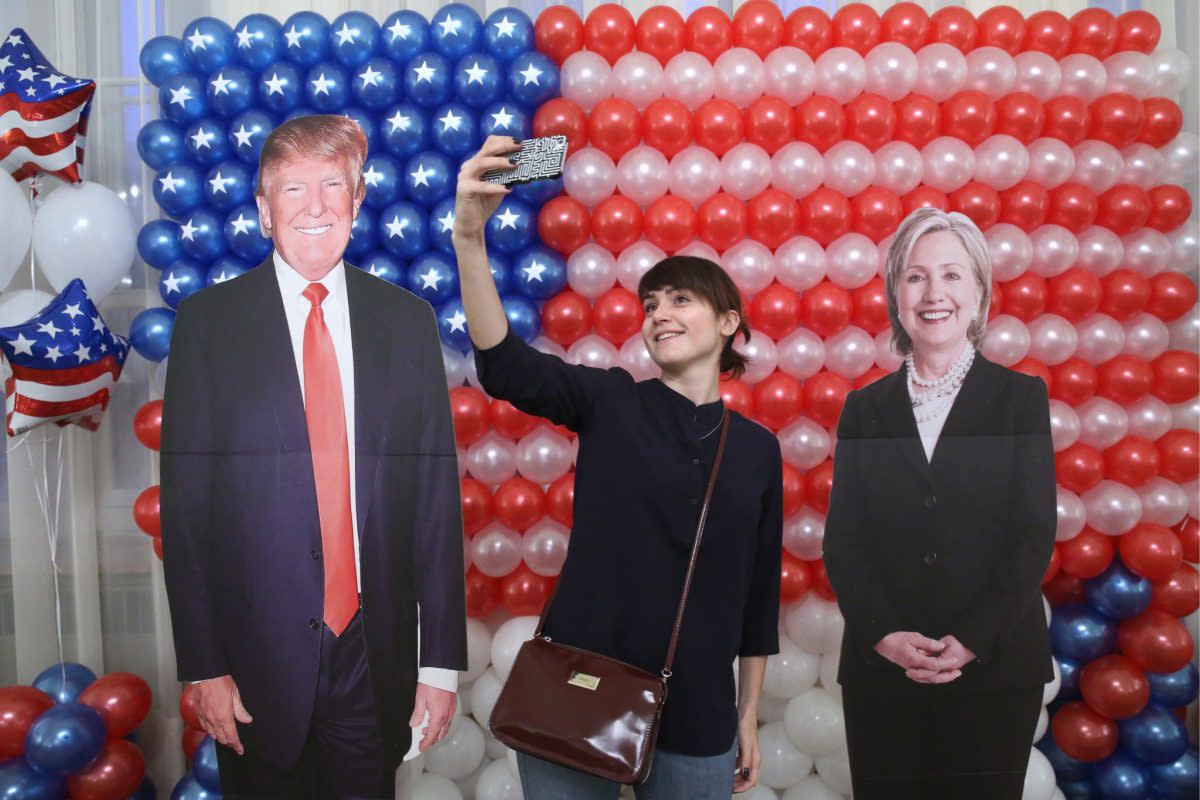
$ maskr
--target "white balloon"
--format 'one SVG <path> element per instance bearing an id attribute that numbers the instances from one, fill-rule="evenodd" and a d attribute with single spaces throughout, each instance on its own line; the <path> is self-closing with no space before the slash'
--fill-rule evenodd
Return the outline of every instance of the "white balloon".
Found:
<path id="1" fill-rule="evenodd" d="M 1159 150 L 1145 143 L 1135 142 L 1122 149 L 1123 168 L 1117 182 L 1132 184 L 1147 190 L 1161 182 L 1166 163 L 1165 158 Z"/>
<path id="2" fill-rule="evenodd" d="M 1004 366 L 1012 366 L 1025 357 L 1029 350 L 1031 341 L 1029 332 L 1024 323 L 1012 315 L 1000 314 L 988 323 L 987 334 L 983 350 L 985 356 L 991 360 Z"/>
<path id="3" fill-rule="evenodd" d="M 39 290 L 23 289 L 9 292 L 0 297 L 0 327 L 7 327 L 23 323 L 33 318 L 54 300 L 54 295 Z"/>
<path id="4" fill-rule="evenodd" d="M 664 73 L 664 92 L 667 96 L 680 102 L 692 111 L 713 97 L 716 86 L 714 68 L 707 58 L 694 51 L 684 51 L 675 55 L 666 65 Z"/>
<path id="5" fill-rule="evenodd" d="M 1020 276 L 1029 268 L 1033 258 L 1033 247 L 1029 237 L 1020 227 L 1007 223 L 997 223 L 987 230 L 984 235 L 992 262 L 993 279 L 1002 282 L 1008 281 Z"/>
<path id="6" fill-rule="evenodd" d="M 896 140 L 885 144 L 874 153 L 875 171 L 874 184 L 902 196 L 912 191 L 921 183 L 923 175 L 923 164 L 920 152 L 916 147 L 907 142 Z"/>
<path id="7" fill-rule="evenodd" d="M 816 374 L 825 363 L 825 346 L 823 340 L 814 333 L 804 328 L 798 328 L 777 342 L 777 365 L 780 370 L 799 380 L 804 380 Z"/>
<path id="8" fill-rule="evenodd" d="M 851 776 L 847 751 L 843 748 L 842 750 L 819 757 L 815 765 L 817 773 L 830 787 L 844 795 L 849 795 L 852 789 Z"/>
<path id="9" fill-rule="evenodd" d="M 622 157 L 616 169 L 616 180 L 619 191 L 644 208 L 665 194 L 668 188 L 671 174 L 668 161 L 664 155 L 656 149 L 643 144 L 635 147 Z"/>
<path id="10" fill-rule="evenodd" d="M 1107 80 L 1105 90 L 1106 94 L 1121 93 L 1130 95 L 1139 100 L 1144 100 L 1153 93 L 1155 81 L 1155 65 L 1153 57 L 1141 52 L 1129 50 L 1115 53 L 1104 60 Z"/>
<path id="11" fill-rule="evenodd" d="M 814 654 L 804 652 L 785 636 L 780 636 L 780 653 L 768 657 L 763 686 L 764 691 L 776 698 L 791 699 L 815 686 L 818 675 L 819 658 Z"/>
<path id="12" fill-rule="evenodd" d="M 998 134 L 987 138 L 975 150 L 975 178 L 998 191 L 1008 190 L 1025 178 L 1029 168 L 1029 158 L 1027 150 L 1023 144 L 1014 137 L 1004 134 Z"/>
<path id="13" fill-rule="evenodd" d="M 1153 53 L 1155 78 L 1154 95 L 1170 98 L 1178 98 L 1185 87 L 1186 88 L 1193 73 L 1189 56 L 1181 50 L 1174 48 L 1160 48 Z"/>
<path id="14" fill-rule="evenodd" d="M 33 221 L 29 198 L 8 172 L 0 170 L 0 289 L 6 287 L 11 281 L 17 270 L 23 262 L 32 240 L 33 228 Z"/>
<path id="15" fill-rule="evenodd" d="M 618 351 L 610 342 L 595 334 L 588 334 L 575 342 L 568 348 L 566 360 L 570 363 L 605 369 L 611 368 L 617 363 Z"/>
<path id="16" fill-rule="evenodd" d="M 1059 94 L 1077 97 L 1085 103 L 1090 104 L 1103 94 L 1107 80 L 1107 73 L 1102 63 L 1094 57 L 1086 54 L 1078 53 L 1065 56 L 1058 62 L 1062 72 Z"/>
<path id="17" fill-rule="evenodd" d="M 1057 498 L 1056 503 L 1057 520 L 1056 525 L 1056 541 L 1067 541 L 1078 535 L 1086 524 L 1086 509 L 1081 499 L 1072 492 L 1062 487 L 1056 487 Z"/>
<path id="18" fill-rule="evenodd" d="M 471 563 L 481 572 L 490 577 L 499 578 L 508 575 L 519 565 L 521 560 L 522 546 L 520 534 L 504 526 L 498 522 L 493 521 L 475 534 L 469 541 Z"/>
<path id="19" fill-rule="evenodd" d="M 875 162 L 870 150 L 861 143 L 851 140 L 844 140 L 833 145 L 824 155 L 824 185 L 848 197 L 856 195 L 872 184 L 875 178 Z"/>
<path id="20" fill-rule="evenodd" d="M 823 557 L 823 541 L 825 517 L 810 507 L 805 506 L 785 521 L 783 535 L 783 547 L 790 553 L 801 560 L 813 561 Z"/>
<path id="21" fill-rule="evenodd" d="M 476 679 L 469 684 L 467 691 L 470 698 L 471 714 L 480 725 L 487 730 L 491 713 L 503 686 L 503 682 L 496 673 L 494 669 L 489 667 Z"/>
<path id="22" fill-rule="evenodd" d="M 762 783 L 770 787 L 780 789 L 790 786 L 811 772 L 813 765 L 812 757 L 795 746 L 786 731 L 783 723 L 775 722 L 761 726 L 758 731 L 758 742 L 761 759 L 759 779 Z M 797 700 L 791 700 L 789 706 Z"/>
<path id="23" fill-rule="evenodd" d="M 1124 332 L 1124 343 L 1121 352 L 1139 357 L 1147 361 L 1152 361 L 1168 349 L 1169 343 L 1169 332 L 1166 324 L 1152 314 L 1141 312 L 1122 324 Z"/>
<path id="24" fill-rule="evenodd" d="M 1192 309 L 1168 325 L 1170 349 L 1177 349 L 1195 353 L 1200 352 L 1200 306 L 1193 306 Z"/>
<path id="25" fill-rule="evenodd" d="M 443 366 L 447 381 L 447 386 L 451 389 L 462 386 L 466 380 L 465 355 L 449 347 L 442 345 Z"/>
<path id="26" fill-rule="evenodd" d="M 1051 366 L 1063 363 L 1075 353 L 1078 343 L 1078 335 L 1073 325 L 1063 317 L 1047 313 L 1038 316 L 1027 324 L 1030 337 L 1029 355 L 1036 360 Z"/>
<path id="27" fill-rule="evenodd" d="M 1082 184 L 1098 195 L 1102 194 L 1115 185 L 1123 168 L 1124 163 L 1118 150 L 1110 144 L 1097 140 L 1087 140 L 1074 147 L 1075 169 L 1071 179 Z"/>
<path id="28" fill-rule="evenodd" d="M 731 247 L 722 254 L 720 263 L 738 288 L 747 296 L 751 296 L 769 286 L 775 277 L 774 259 L 770 250 L 764 245 L 752 239 L 744 239 Z"/>
<path id="29" fill-rule="evenodd" d="M 1200 263 L 1200 223 L 1194 220 L 1187 220 L 1180 226 L 1167 235 L 1172 248 L 1168 263 L 1168 268 L 1189 275 L 1195 282 Z"/>
<path id="30" fill-rule="evenodd" d="M 702 241 L 695 240 L 676 251 L 675 255 L 684 255 L 702 258 L 717 264 L 720 264 L 721 259 L 719 254 L 710 246 Z"/>
<path id="31" fill-rule="evenodd" d="M 918 64 L 916 56 L 910 48 L 898 42 L 883 42 L 870 50 L 864 58 L 866 72 L 865 91 L 880 95 L 893 102 L 899 100 L 911 92 L 917 81 L 918 75 Z"/>
<path id="32" fill-rule="evenodd" d="M 1069 180 L 1074 172 L 1075 166 L 1074 150 L 1060 139 L 1046 137 L 1037 139 L 1027 147 L 1030 165 L 1026 177 L 1050 190 Z"/>
<path id="33" fill-rule="evenodd" d="M 803 197 L 817 188 L 824 180 L 824 158 L 813 146 L 805 142 L 794 141 L 786 144 L 777 151 L 772 158 L 772 183 L 775 187 L 796 197 Z"/>
<path id="34" fill-rule="evenodd" d="M 925 145 L 922 151 L 924 182 L 939 191 L 950 193 L 960 188 L 970 180 L 975 172 L 976 162 L 974 152 L 966 142 L 952 137 L 938 137 Z"/>
<path id="35" fill-rule="evenodd" d="M 786 242 L 778 248 L 775 254 L 776 275 L 782 285 L 799 292 L 807 290 L 820 283 L 826 275 L 825 251 L 817 242 L 805 236 L 796 236 Z"/>
<path id="36" fill-rule="evenodd" d="M 1097 313 L 1086 318 L 1075 326 L 1078 336 L 1077 355 L 1092 364 L 1102 364 L 1120 353 L 1124 345 L 1124 330 L 1119 322 L 1107 315 Z"/>
<path id="37" fill-rule="evenodd" d="M 1189 512 L 1189 502 L 1196 503 L 1196 494 L 1194 484 L 1190 492 L 1174 482 L 1157 475 L 1136 489 L 1137 497 L 1140 502 L 1141 514 L 1141 521 L 1171 527 L 1182 521 Z"/>
<path id="38" fill-rule="evenodd" d="M 489 432 L 467 448 L 466 459 L 467 469 L 471 476 L 490 486 L 495 486 L 516 474 L 516 447 L 512 440 L 493 431 Z"/>
<path id="39" fill-rule="evenodd" d="M 1120 237 L 1108 229 L 1100 226 L 1091 226 L 1081 231 L 1077 236 L 1079 251 L 1078 265 L 1088 270 L 1097 276 L 1102 277 L 1122 265 L 1125 252 L 1125 247 Z"/>
<path id="40" fill-rule="evenodd" d="M 895 371 L 903 363 L 904 359 L 902 355 L 896 351 L 892 343 L 892 331 L 889 327 L 875 335 L 876 366 L 890 372 Z"/>
<path id="41" fill-rule="evenodd" d="M 1047 758 L 1036 748 L 1031 748 L 1023 789 L 1022 800 L 1051 800 L 1056 789 L 1056 778 L 1054 770 Z M 1047 717 L 1044 708 L 1041 713 L 1042 717 Z M 1041 726 L 1041 717 L 1038 725 Z"/>
<path id="42" fill-rule="evenodd" d="M 446 737 L 426 752 L 425 768 L 431 773 L 443 776 L 452 780 L 466 777 L 477 769 L 484 757 L 485 749 L 484 735 L 478 724 L 468 719 L 464 719 L 450 731 Z"/>
<path id="43" fill-rule="evenodd" d="M 825 251 L 827 271 L 828 276 L 832 282 L 846 289 L 856 289 L 870 282 L 875 276 L 879 268 L 879 260 L 878 249 L 873 241 L 862 233 L 850 232 L 833 241 Z"/>
<path id="44" fill-rule="evenodd" d="M 1163 182 L 1184 185 L 1195 179 L 1200 162 L 1200 137 L 1193 133 L 1184 131 L 1178 134 L 1174 140 L 1160 150 L 1164 158 L 1164 171 L 1161 177 Z"/>
<path id="45" fill-rule="evenodd" d="M 612 94 L 630 101 L 640 111 L 644 111 L 649 104 L 663 95 L 664 70 L 657 58 L 639 51 L 632 51 L 621 56 L 612 68 L 611 79 Z"/>
<path id="46" fill-rule="evenodd" d="M 721 159 L 722 188 L 745 202 L 763 191 L 771 184 L 773 171 L 771 158 L 764 149 L 752 143 L 742 142 L 729 149 Z"/>
<path id="47" fill-rule="evenodd" d="M 842 104 L 849 102 L 862 92 L 866 82 L 867 70 L 862 56 L 857 52 L 847 47 L 832 47 L 820 54 L 815 61 L 815 91 Z"/>
<path id="48" fill-rule="evenodd" d="M 767 94 L 781 99 L 790 106 L 796 106 L 812 94 L 815 78 L 813 61 L 804 51 L 796 47 L 784 45 L 773 49 L 764 60 Z"/>
<path id="49" fill-rule="evenodd" d="M 412 786 L 409 796 L 412 800 L 463 800 L 463 794 L 453 781 L 439 775 L 425 773 L 418 776 Z"/>
<path id="50" fill-rule="evenodd" d="M 960 90 L 966 81 L 968 69 L 966 59 L 962 52 L 951 45 L 943 43 L 935 43 L 924 46 L 917 52 L 918 70 L 914 92 L 924 95 L 939 103 L 944 102 Z"/>
<path id="51" fill-rule="evenodd" d="M 1044 684 L 1043 689 L 1042 703 L 1043 707 L 1049 705 L 1058 695 L 1061 689 L 1062 683 L 1062 677 L 1060 667 L 1056 658 L 1051 658 L 1052 664 L 1053 678 Z M 1044 595 L 1042 600 L 1048 604 Z"/>
<path id="52" fill-rule="evenodd" d="M 1100 533 L 1110 536 L 1118 536 L 1130 530 L 1143 516 L 1143 504 L 1138 492 L 1112 480 L 1102 480 L 1099 484 L 1083 494 L 1081 498 L 1085 507 L 1088 525 Z M 1145 489 L 1147 484 L 1140 488 Z"/>
<path id="53" fill-rule="evenodd" d="M 608 155 L 594 147 L 586 147 L 568 157 L 563 169 L 563 185 L 567 194 L 590 208 L 594 208 L 599 202 L 614 194 L 617 180 L 616 167 Z"/>
<path id="54" fill-rule="evenodd" d="M 754 51 L 741 47 L 734 47 L 721 54 L 713 64 L 715 76 L 715 92 L 717 96 L 728 100 L 740 108 L 744 108 L 761 96 L 766 85 L 766 70 L 760 57 Z"/>
<path id="55" fill-rule="evenodd" d="M 585 111 L 591 111 L 596 104 L 612 95 L 612 71 L 608 61 L 597 53 L 586 50 L 580 50 L 570 55 L 562 64 L 560 75 L 560 84 L 562 96 L 577 104 Z"/>
<path id="56" fill-rule="evenodd" d="M 832 442 L 830 436 L 826 429 L 807 417 L 802 416 L 778 432 L 778 438 L 784 460 L 802 471 L 809 471 L 824 461 L 831 454 Z"/>
<path id="57" fill-rule="evenodd" d="M 967 69 L 967 78 L 963 88 L 979 90 L 995 100 L 1011 92 L 1017 78 L 1017 69 L 1013 56 L 1003 49 L 992 46 L 982 46 L 974 49 L 966 55 Z"/>
<path id="58" fill-rule="evenodd" d="M 523 800 L 523 795 L 519 779 L 513 772 L 506 760 L 498 760 L 488 765 L 480 775 L 476 788 L 476 800 Z"/>
<path id="59" fill-rule="evenodd" d="M 127 274 L 136 254 L 136 234 L 131 212 L 114 191 L 97 183 L 83 182 L 79 184 L 61 186 L 47 196 L 39 208 L 33 222 L 33 248 L 42 272 L 57 291 L 61 291 L 75 278 L 82 278 L 92 300 L 98 302 L 116 287 Z"/>
<path id="60" fill-rule="evenodd" d="M 782 800 L 842 800 L 843 795 L 835 791 L 816 774 L 810 774 L 784 792 Z"/>
<path id="61" fill-rule="evenodd" d="M 777 351 L 774 342 L 765 333 L 751 329 L 751 340 L 747 342 L 741 338 L 736 338 L 734 344 L 734 350 L 747 357 L 749 361 L 742 379 L 747 385 L 754 385 L 768 376 L 774 371 L 777 365 Z"/>
<path id="62" fill-rule="evenodd" d="M 1079 405 L 1075 409 L 1080 422 L 1080 442 L 1102 451 L 1124 438 L 1128 430 L 1128 419 L 1125 409 L 1111 400 L 1097 395 Z"/>
<path id="63" fill-rule="evenodd" d="M 857 378 L 866 372 L 873 366 L 875 359 L 875 345 L 873 337 L 861 328 L 852 325 L 826 339 L 826 364 L 831 371 L 851 380 Z"/>
<path id="64" fill-rule="evenodd" d="M 621 367 L 631 374 L 636 381 L 642 381 L 656 378 L 661 376 L 661 369 L 653 360 L 640 333 L 636 333 L 626 340 L 619 351 L 618 362 Z"/>
<path id="65" fill-rule="evenodd" d="M 1135 436 L 1153 442 L 1169 431 L 1173 426 L 1171 408 L 1160 399 L 1151 395 L 1147 395 L 1126 409 L 1129 435 Z"/>
<path id="66" fill-rule="evenodd" d="M 841 703 L 841 688 L 837 681 L 837 677 L 840 666 L 840 651 L 831 651 L 822 655 L 820 660 L 819 675 L 820 685 Z"/>
<path id="67" fill-rule="evenodd" d="M 840 647 L 841 632 L 844 625 L 836 604 L 828 602 L 811 593 L 789 608 L 784 612 L 784 626 L 788 636 L 803 650 L 814 653 L 824 653 Z"/>
<path id="68" fill-rule="evenodd" d="M 680 196 L 696 207 L 719 190 L 723 176 L 721 161 L 710 150 L 691 144 L 675 155 L 670 162 L 671 179 L 669 187 L 671 193 Z"/>
<path id="69" fill-rule="evenodd" d="M 547 577 L 559 575 L 566 556 L 569 537 L 569 529 L 549 517 L 545 517 L 534 524 L 524 533 L 522 544 L 522 557 L 527 566 L 536 574 Z"/>
<path id="70" fill-rule="evenodd" d="M 570 288 L 594 303 L 597 298 L 615 285 L 617 273 L 617 263 L 615 257 L 605 248 L 593 242 L 588 242 L 571 254 L 567 261 L 567 277 Z"/>
<path id="71" fill-rule="evenodd" d="M 1047 53 L 1035 51 L 1024 51 L 1013 57 L 1017 75 L 1011 89 L 1015 92 L 1027 92 L 1043 102 L 1057 95 L 1062 81 L 1062 71 L 1057 61 Z"/>
<path id="72" fill-rule="evenodd" d="M 467 684 L 476 679 L 486 670 L 490 663 L 490 656 L 492 636 L 486 625 L 476 619 L 467 619 L 468 669 L 460 677 L 460 683 Z"/>
<path id="73" fill-rule="evenodd" d="M 1171 244 L 1169 239 L 1157 230 L 1146 227 L 1133 232 L 1122 239 L 1121 251 L 1123 258 L 1122 265 L 1136 270 L 1146 277 L 1151 277 L 1166 269 L 1171 255 Z"/>
<path id="74" fill-rule="evenodd" d="M 547 426 L 539 426 L 521 439 L 517 446 L 516 461 L 518 473 L 536 483 L 547 484 L 561 477 L 569 470 L 571 461 L 570 455 L 571 451 L 570 441 Z"/>
<path id="75" fill-rule="evenodd" d="M 640 240 L 624 250 L 616 257 L 616 277 L 622 287 L 631 292 L 636 293 L 639 282 L 642 276 L 660 261 L 667 257 L 665 252 L 647 240 Z"/>
<path id="76" fill-rule="evenodd" d="M 493 635 L 491 652 L 492 670 L 501 683 L 506 681 L 521 645 L 533 638 L 539 618 L 532 616 L 523 616 L 510 619 L 502 624 Z M 480 706 L 474 698 L 473 707 L 478 710 Z"/>
<path id="77" fill-rule="evenodd" d="M 840 702 L 826 689 L 813 687 L 789 701 L 784 724 L 788 737 L 798 750 L 814 758 L 836 752 L 845 746 L 845 721 Z"/>
<path id="78" fill-rule="evenodd" d="M 1079 257 L 1079 246 L 1077 238 L 1066 228 L 1051 223 L 1034 229 L 1029 235 L 1034 251 L 1031 269 L 1035 274 L 1048 278 L 1058 275 L 1074 266 Z"/>
<path id="79" fill-rule="evenodd" d="M 1049 402 L 1050 425 L 1053 447 L 1056 452 L 1066 449 L 1079 440 L 1080 431 L 1080 423 L 1075 410 L 1064 402 L 1051 398 Z"/>

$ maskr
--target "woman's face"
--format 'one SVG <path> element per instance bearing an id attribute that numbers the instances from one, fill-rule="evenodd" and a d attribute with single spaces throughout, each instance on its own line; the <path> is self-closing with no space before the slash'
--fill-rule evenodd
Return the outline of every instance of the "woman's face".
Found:
<path id="1" fill-rule="evenodd" d="M 678 373 L 695 363 L 710 361 L 718 365 L 725 338 L 732 335 L 738 326 L 738 315 L 733 311 L 719 317 L 708 302 L 690 290 L 665 287 L 650 293 L 643 298 L 644 320 L 642 326 L 643 341 L 654 362 L 666 372 Z"/>
<path id="2" fill-rule="evenodd" d="M 897 301 L 900 323 L 912 340 L 914 353 L 953 351 L 966 341 L 968 329 L 979 304 L 979 291 L 974 278 L 968 253 L 957 235 L 948 230 L 925 234 L 917 241 L 901 275 L 897 290 Z"/>

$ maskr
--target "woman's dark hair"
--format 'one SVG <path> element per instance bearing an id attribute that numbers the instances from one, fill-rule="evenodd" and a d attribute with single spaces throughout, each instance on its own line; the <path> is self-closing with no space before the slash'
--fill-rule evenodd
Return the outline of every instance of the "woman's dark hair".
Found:
<path id="1" fill-rule="evenodd" d="M 638 285 L 638 298 L 644 301 L 651 292 L 667 288 L 688 291 L 705 300 L 719 316 L 733 310 L 739 317 L 738 329 L 726 341 L 721 354 L 719 368 L 722 373 L 729 372 L 734 379 L 740 378 L 749 362 L 748 358 L 733 349 L 733 344 L 739 332 L 748 343 L 751 332 L 746 322 L 741 294 L 727 273 L 717 264 L 707 259 L 691 256 L 676 255 L 663 259 L 642 276 Z"/>

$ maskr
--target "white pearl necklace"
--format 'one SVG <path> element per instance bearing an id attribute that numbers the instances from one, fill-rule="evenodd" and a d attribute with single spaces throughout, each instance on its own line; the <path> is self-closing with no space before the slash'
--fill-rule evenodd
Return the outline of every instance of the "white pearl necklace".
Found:
<path id="1" fill-rule="evenodd" d="M 975 347 L 968 345 L 956 360 L 946 374 L 934 380 L 925 380 L 918 375 L 912 353 L 907 354 L 905 358 L 909 383 L 909 390 L 915 418 L 918 423 L 926 422 L 942 414 L 953 402 L 954 396 L 962 384 L 973 362 Z M 927 391 L 918 391 L 917 386 L 922 387 Z"/>

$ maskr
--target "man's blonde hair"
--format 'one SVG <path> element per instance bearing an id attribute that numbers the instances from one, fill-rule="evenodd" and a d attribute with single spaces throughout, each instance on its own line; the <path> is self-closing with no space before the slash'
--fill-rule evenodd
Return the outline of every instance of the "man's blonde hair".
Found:
<path id="1" fill-rule="evenodd" d="M 260 154 L 256 195 L 266 197 L 268 182 L 280 166 L 301 159 L 341 160 L 345 165 L 346 178 L 354 197 L 358 197 L 363 188 L 362 168 L 367 154 L 367 138 L 361 127 L 348 117 L 337 115 L 308 115 L 294 118 L 275 128 L 268 137 Z"/>

